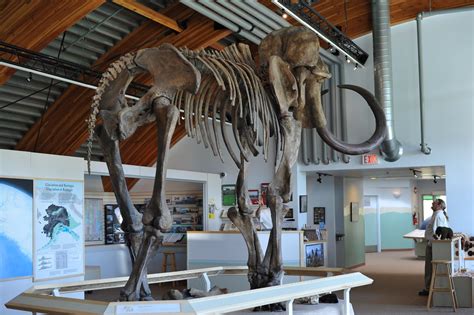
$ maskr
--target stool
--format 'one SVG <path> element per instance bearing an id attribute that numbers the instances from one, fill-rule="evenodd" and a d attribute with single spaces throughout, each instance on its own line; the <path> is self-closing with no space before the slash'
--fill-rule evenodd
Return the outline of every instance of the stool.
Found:
<path id="1" fill-rule="evenodd" d="M 458 303 L 451 271 L 451 260 L 432 260 L 432 273 L 429 294 L 427 305 L 427 308 L 430 309 L 433 297 L 433 292 L 448 292 L 451 294 L 453 309 L 455 313 L 458 306 Z M 435 286 L 437 277 L 448 277 L 448 288 L 436 288 Z M 445 266 L 447 272 L 438 273 L 438 265 Z"/>
<path id="2" fill-rule="evenodd" d="M 164 251 L 163 254 L 162 268 L 162 272 L 167 272 L 167 266 L 170 266 L 170 271 L 176 271 L 176 265 L 175 252 L 169 251 Z M 169 263 L 168 260 L 168 255 L 170 258 Z M 175 285 L 175 283 L 177 282 L 173 281 L 173 285 Z"/>

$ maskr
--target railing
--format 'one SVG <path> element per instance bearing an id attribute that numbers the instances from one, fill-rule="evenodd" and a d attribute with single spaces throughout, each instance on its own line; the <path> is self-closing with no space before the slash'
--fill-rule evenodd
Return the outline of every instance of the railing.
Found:
<path id="1" fill-rule="evenodd" d="M 350 300 L 349 293 L 351 288 L 370 284 L 374 281 L 358 272 L 341 275 L 253 290 L 191 300 L 140 302 L 116 302 L 110 303 L 61 297 L 62 294 L 90 290 L 96 290 L 120 287 L 124 285 L 128 277 L 86 281 L 67 284 L 36 286 L 21 294 L 6 304 L 6 308 L 35 312 L 44 312 L 50 314 L 148 314 L 156 313 L 215 314 L 225 313 L 247 309 L 263 305 L 284 302 L 287 307 L 287 314 L 293 314 L 292 306 L 294 299 L 337 291 L 344 290 L 344 313 L 349 315 L 350 307 Z M 148 279 L 149 283 L 155 283 L 200 278 L 204 279 L 208 283 L 207 288 L 211 288 L 208 276 L 227 274 L 227 275 L 245 275 L 248 267 L 215 267 L 149 275 Z M 338 268 L 311 268 L 290 267 L 284 268 L 286 274 L 291 275 L 317 276 L 341 273 L 345 270 Z"/>

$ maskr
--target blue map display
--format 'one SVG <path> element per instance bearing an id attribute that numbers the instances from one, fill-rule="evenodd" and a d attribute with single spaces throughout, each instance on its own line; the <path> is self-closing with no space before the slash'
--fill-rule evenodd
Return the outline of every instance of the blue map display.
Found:
<path id="1" fill-rule="evenodd" d="M 33 180 L 0 178 L 0 279 L 5 279 L 32 276 L 32 202 Z"/>

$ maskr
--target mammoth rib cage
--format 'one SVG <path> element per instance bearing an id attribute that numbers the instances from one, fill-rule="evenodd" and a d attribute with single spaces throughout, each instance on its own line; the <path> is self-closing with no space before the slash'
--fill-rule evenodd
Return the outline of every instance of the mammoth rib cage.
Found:
<path id="1" fill-rule="evenodd" d="M 240 159 L 234 152 L 230 145 L 230 141 L 225 129 L 225 123 L 229 115 L 235 142 L 246 160 L 248 160 L 251 153 L 255 154 L 258 144 L 263 147 L 263 155 L 267 160 L 269 147 L 269 139 L 271 135 L 276 135 L 277 141 L 277 150 L 282 149 L 282 139 L 277 117 L 269 97 L 256 73 L 256 68 L 247 45 L 232 45 L 221 51 L 193 51 L 186 48 L 180 49 L 181 53 L 202 72 L 202 80 L 196 95 L 181 91 L 177 92 L 173 100 L 173 104 L 184 111 L 184 122 L 187 135 L 197 139 L 198 144 L 202 141 L 206 149 L 210 146 L 213 154 L 222 158 L 217 129 L 218 129 L 217 119 L 221 120 L 220 126 L 222 139 L 229 153 L 236 164 L 240 167 Z M 209 126 L 209 115 L 212 120 L 212 135 Z M 243 128 L 242 124 L 248 125 L 252 128 Z M 259 144 L 259 132 L 262 140 Z M 252 130 L 253 136 L 249 134 Z"/>

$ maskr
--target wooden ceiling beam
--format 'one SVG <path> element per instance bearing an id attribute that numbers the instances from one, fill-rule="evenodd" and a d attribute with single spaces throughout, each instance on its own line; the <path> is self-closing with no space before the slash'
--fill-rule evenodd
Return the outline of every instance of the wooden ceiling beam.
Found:
<path id="1" fill-rule="evenodd" d="M 50 0 L 46 1 L 4 0 L 0 2 L 0 40 L 24 48 L 35 51 L 40 51 L 67 29 L 89 13 L 97 8 L 105 2 L 104 0 L 77 1 Z M 16 71 L 11 68 L 0 66 L 0 85 L 3 85 Z"/>
<path id="2" fill-rule="evenodd" d="M 134 12 L 147 18 L 153 21 L 169 28 L 177 32 L 182 32 L 183 30 L 174 19 L 170 18 L 167 16 L 156 11 L 133 0 L 112 0 L 112 2 Z"/>
<path id="3" fill-rule="evenodd" d="M 50 105 L 42 119 L 36 122 L 19 142 L 15 149 L 19 150 L 64 155 L 73 155 L 87 137 L 87 130 L 84 121 L 89 115 L 91 100 L 95 91 L 78 86 L 70 85 L 56 101 Z M 143 48 L 155 46 L 167 36 L 168 29 L 151 21 L 147 21 L 129 34 L 96 61 L 92 67 L 94 70 L 103 71 L 107 68 L 109 64 L 126 53 Z M 179 4 L 164 11 L 177 20 L 185 20 L 190 18 L 195 12 Z"/>

